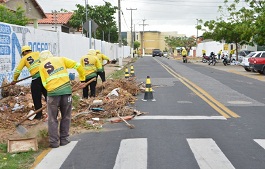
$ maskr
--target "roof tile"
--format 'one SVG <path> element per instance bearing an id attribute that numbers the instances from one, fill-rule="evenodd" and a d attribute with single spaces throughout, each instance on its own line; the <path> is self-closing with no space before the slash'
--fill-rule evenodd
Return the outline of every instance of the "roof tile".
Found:
<path id="1" fill-rule="evenodd" d="M 47 18 L 42 19 L 38 20 L 38 23 L 41 24 L 56 24 L 54 23 L 61 24 L 67 24 L 71 18 L 73 14 L 72 12 L 67 12 L 69 13 L 57 13 L 57 22 L 55 19 L 53 13 L 45 13 Z"/>

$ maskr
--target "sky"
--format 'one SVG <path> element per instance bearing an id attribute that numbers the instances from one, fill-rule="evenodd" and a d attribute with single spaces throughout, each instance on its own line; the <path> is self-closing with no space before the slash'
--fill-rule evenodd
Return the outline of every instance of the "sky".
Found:
<path id="1" fill-rule="evenodd" d="M 131 31 L 131 28 L 136 31 L 156 31 L 167 32 L 176 31 L 180 34 L 184 34 L 187 36 L 197 35 L 197 31 L 196 27 L 198 18 L 204 21 L 210 20 L 214 20 L 221 15 L 218 11 L 218 6 L 224 6 L 224 0 L 120 0 L 121 8 L 121 32 Z M 45 12 L 48 13 L 54 10 L 67 9 L 65 10 L 72 11 L 78 8 L 74 5 L 80 4 L 85 6 L 86 2 L 90 5 L 94 6 L 97 5 L 104 5 L 104 1 L 109 2 L 114 6 L 118 6 L 118 0 L 36 0 Z M 118 14 L 116 13 L 115 15 L 118 27 Z M 198 31 L 198 36 L 202 35 L 203 31 Z M 244 5 L 243 1 L 239 4 L 243 6 Z M 134 10 L 128 10 L 130 9 L 136 9 Z M 132 16 L 132 22 L 130 21 Z M 131 22 L 133 26 L 131 27 Z"/>

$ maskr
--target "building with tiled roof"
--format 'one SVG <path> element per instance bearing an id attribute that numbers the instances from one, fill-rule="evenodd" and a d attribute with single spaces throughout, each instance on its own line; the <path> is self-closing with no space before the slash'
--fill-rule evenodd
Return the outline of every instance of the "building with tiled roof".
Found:
<path id="1" fill-rule="evenodd" d="M 37 20 L 40 19 L 46 18 L 46 16 L 43 10 L 37 2 L 36 0 L 0 0 L 0 4 L 2 4 L 6 6 L 9 9 L 13 11 L 14 11 L 19 7 L 23 7 L 21 8 L 25 10 L 25 15 L 30 19 L 31 19 L 34 24 L 35 29 L 37 26 Z"/>
<path id="2" fill-rule="evenodd" d="M 63 13 L 57 12 L 56 11 L 52 13 L 45 13 L 46 17 L 46 18 L 38 20 L 38 29 L 53 31 L 57 31 L 61 32 L 70 33 L 70 28 L 69 21 L 71 18 L 73 14 L 72 12 Z M 33 25 L 31 24 L 27 25 L 29 26 Z"/>

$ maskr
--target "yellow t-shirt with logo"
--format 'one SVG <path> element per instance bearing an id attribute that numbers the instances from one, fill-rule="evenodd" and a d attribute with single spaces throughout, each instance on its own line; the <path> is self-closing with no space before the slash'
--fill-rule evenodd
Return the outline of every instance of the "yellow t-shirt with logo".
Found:
<path id="1" fill-rule="evenodd" d="M 49 96 L 55 96 L 68 94 L 72 94 L 72 90 L 70 82 L 69 75 L 67 69 L 69 69 L 73 68 L 77 70 L 79 74 L 80 81 L 84 81 L 84 70 L 82 66 L 78 63 L 73 60 L 69 59 L 65 57 L 50 57 L 41 63 L 39 67 L 39 70 L 43 86 L 46 88 L 48 97 Z"/>
<path id="2" fill-rule="evenodd" d="M 22 69 L 26 66 L 30 73 L 32 77 L 32 79 L 36 79 L 36 78 L 40 77 L 39 72 L 39 67 L 40 63 L 39 61 L 40 53 L 38 52 L 31 52 L 26 55 L 22 57 L 19 63 L 14 72 L 14 75 L 13 80 L 16 82 L 19 76 L 22 71 Z"/>

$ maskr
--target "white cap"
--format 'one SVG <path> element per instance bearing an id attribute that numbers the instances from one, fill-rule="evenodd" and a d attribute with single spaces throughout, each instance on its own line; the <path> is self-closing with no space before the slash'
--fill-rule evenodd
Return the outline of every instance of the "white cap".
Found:
<path id="1" fill-rule="evenodd" d="M 52 53 L 48 50 L 45 50 L 41 52 L 40 55 L 40 61 L 42 62 L 49 58 L 49 57 L 53 57 Z"/>
<path id="2" fill-rule="evenodd" d="M 96 55 L 96 50 L 92 49 L 89 49 L 88 54 L 89 55 Z"/>

